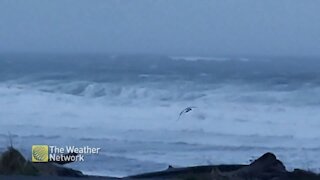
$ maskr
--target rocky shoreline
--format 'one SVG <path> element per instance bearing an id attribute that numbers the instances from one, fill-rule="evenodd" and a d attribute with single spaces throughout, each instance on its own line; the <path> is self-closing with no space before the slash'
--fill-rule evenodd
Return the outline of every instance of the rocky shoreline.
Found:
<path id="1" fill-rule="evenodd" d="M 82 178 L 83 179 L 106 179 L 104 180 L 113 179 L 123 179 L 164 180 L 168 179 L 169 180 L 320 180 L 320 175 L 300 169 L 296 169 L 293 171 L 287 171 L 283 163 L 272 153 L 266 153 L 254 161 L 250 164 L 215 165 L 187 167 L 183 168 L 175 168 L 169 165 L 168 169 L 162 171 L 154 172 L 119 178 L 115 177 L 109 177 L 89 176 L 84 174 L 80 171 L 64 167 L 65 166 L 54 163 L 33 163 L 25 159 L 19 151 L 11 147 L 7 151 L 3 152 L 0 157 L 0 179 L 24 179 L 28 180 L 45 179 L 49 180 L 54 179 L 58 180 L 63 179 L 69 179 L 69 180 Z"/>

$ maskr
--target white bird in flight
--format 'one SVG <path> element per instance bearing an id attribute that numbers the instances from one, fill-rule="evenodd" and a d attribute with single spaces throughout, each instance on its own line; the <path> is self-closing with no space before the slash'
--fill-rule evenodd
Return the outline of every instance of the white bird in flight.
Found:
<path id="1" fill-rule="evenodd" d="M 190 106 L 192 107 L 188 107 L 186 108 L 181 111 L 177 120 L 179 120 L 182 115 L 189 112 L 195 108 L 196 108 L 198 107 Z"/>

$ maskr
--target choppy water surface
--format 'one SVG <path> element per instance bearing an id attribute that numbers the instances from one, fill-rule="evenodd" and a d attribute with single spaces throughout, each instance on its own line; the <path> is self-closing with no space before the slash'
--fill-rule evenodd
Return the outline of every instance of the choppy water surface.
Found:
<path id="1" fill-rule="evenodd" d="M 138 173 L 165 169 L 168 165 L 181 166 L 226 163 L 248 163 L 250 159 L 257 157 L 268 151 L 275 152 L 288 168 L 298 167 L 318 171 L 320 161 L 317 157 L 320 147 L 320 72 L 320 62 L 315 59 L 271 58 L 193 58 L 157 56 L 143 56 L 43 55 L 0 55 L 0 146 L 2 150 L 8 145 L 8 130 L 12 135 L 14 143 L 29 158 L 32 144 L 67 145 L 102 147 L 102 152 L 97 156 L 88 156 L 85 162 L 68 165 L 91 174 L 123 176 Z M 179 112 L 188 105 L 198 107 L 177 121 Z"/>

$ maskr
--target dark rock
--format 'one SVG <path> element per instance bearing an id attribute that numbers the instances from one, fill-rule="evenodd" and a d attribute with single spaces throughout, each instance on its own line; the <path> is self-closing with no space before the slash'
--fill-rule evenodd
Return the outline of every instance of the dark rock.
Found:
<path id="1" fill-rule="evenodd" d="M 15 149 L 11 147 L 7 149 L 8 150 L 1 154 L 0 159 L 0 174 L 10 175 L 14 174 L 29 175 L 37 175 L 38 171 L 32 164 L 24 158 L 20 152 Z"/>
<path id="2" fill-rule="evenodd" d="M 292 172 L 288 172 L 287 179 L 284 180 L 320 180 L 320 175 L 316 174 L 312 172 L 307 171 L 299 169 L 296 169 Z"/>
<path id="3" fill-rule="evenodd" d="M 26 160 L 19 151 L 11 147 L 0 156 L 0 175 L 13 175 L 17 176 L 24 175 L 35 175 L 40 176 L 39 179 L 43 177 L 55 176 L 55 180 L 58 176 L 65 177 L 75 177 L 101 179 L 129 179 L 170 180 L 320 180 L 320 175 L 310 172 L 298 169 L 296 169 L 292 172 L 288 172 L 282 162 L 277 159 L 275 155 L 271 153 L 267 153 L 262 156 L 248 165 L 222 165 L 200 166 L 181 168 L 175 168 L 170 165 L 166 170 L 156 172 L 140 174 L 132 176 L 121 178 L 90 176 L 84 175 L 79 171 L 64 167 L 63 166 L 52 162 L 44 163 L 33 163 Z M 65 156 L 72 156 L 77 154 L 68 154 Z M 69 163 L 67 161 L 61 164 Z"/>
<path id="4" fill-rule="evenodd" d="M 248 179 L 261 180 L 276 180 L 281 180 L 287 176 L 287 172 L 285 167 L 282 162 L 278 160 L 274 154 L 270 153 L 267 153 L 262 156 L 253 162 L 249 165 L 228 165 L 206 166 L 200 166 L 184 168 L 168 168 L 167 170 L 158 172 L 142 174 L 141 175 L 131 176 L 128 178 L 137 179 L 196 179 L 203 180 L 207 179 L 214 180 L 244 180 Z"/>
<path id="5" fill-rule="evenodd" d="M 249 166 L 245 167 L 242 168 L 236 171 L 224 175 L 230 178 L 235 178 L 250 179 L 254 178 L 260 180 L 270 180 L 272 179 L 286 176 L 287 171 L 285 167 L 281 161 L 277 160 L 276 156 L 271 153 L 267 153 L 262 156 L 256 160 L 252 162 Z"/>
<path id="6" fill-rule="evenodd" d="M 33 163 L 25 159 L 20 152 L 15 149 L 11 147 L 8 150 L 3 153 L 2 154 L 0 158 L 0 174 L 7 175 L 43 175 L 64 176 L 76 177 L 85 176 L 79 171 L 57 165 L 54 163 Z"/>
<path id="7" fill-rule="evenodd" d="M 169 168 L 163 171 L 148 173 L 141 174 L 127 177 L 127 178 L 132 179 L 195 179 L 204 180 L 209 179 L 207 180 L 212 180 L 212 174 L 214 169 L 215 171 L 223 173 L 232 172 L 241 168 L 245 167 L 247 165 L 210 165 L 208 166 L 200 166 L 181 168 Z"/>
<path id="8" fill-rule="evenodd" d="M 70 168 L 68 168 L 61 166 L 57 165 L 53 163 L 47 162 L 49 163 L 33 163 L 34 167 L 40 172 L 37 174 L 41 175 L 60 176 L 77 177 L 81 177 L 84 176 L 81 171 L 74 170 Z"/>
<path id="9" fill-rule="evenodd" d="M 173 166 L 171 165 L 169 165 L 167 169 L 173 169 Z"/>

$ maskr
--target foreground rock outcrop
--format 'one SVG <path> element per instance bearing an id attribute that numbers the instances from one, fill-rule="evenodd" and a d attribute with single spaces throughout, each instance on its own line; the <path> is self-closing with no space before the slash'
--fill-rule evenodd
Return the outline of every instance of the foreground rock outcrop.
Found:
<path id="1" fill-rule="evenodd" d="M 82 172 L 68 168 L 56 165 L 57 164 L 51 163 L 33 163 L 25 159 L 20 152 L 15 149 L 11 147 L 8 150 L 3 153 L 0 157 L 0 174 L 7 175 L 40 175 L 61 176 L 66 176 L 79 177 L 84 176 Z"/>
<path id="2" fill-rule="evenodd" d="M 11 147 L 8 150 L 1 154 L 0 159 L 0 177 L 6 177 L 6 179 L 14 177 L 18 179 L 41 179 L 44 177 L 57 177 L 55 179 L 86 178 L 85 179 L 126 179 L 166 180 L 164 179 L 173 180 L 320 180 L 320 175 L 302 170 L 297 169 L 292 172 L 287 171 L 285 167 L 281 161 L 277 159 L 275 155 L 271 153 L 267 153 L 262 156 L 248 165 L 220 165 L 200 166 L 180 168 L 175 168 L 171 166 L 167 169 L 163 171 L 141 174 L 122 178 L 102 177 L 88 176 L 79 171 L 61 166 L 56 163 L 33 163 L 25 159 L 20 152 Z"/>
<path id="3" fill-rule="evenodd" d="M 295 170 L 292 172 L 287 171 L 285 167 L 281 161 L 277 159 L 275 155 L 271 153 L 267 153 L 262 156 L 253 162 L 249 165 L 223 165 L 201 166 L 182 168 L 175 168 L 171 167 L 164 171 L 143 174 L 127 177 L 133 179 L 169 179 L 176 180 L 181 179 L 188 180 L 320 180 L 320 176 L 316 174 L 309 172 L 301 170 Z"/>

